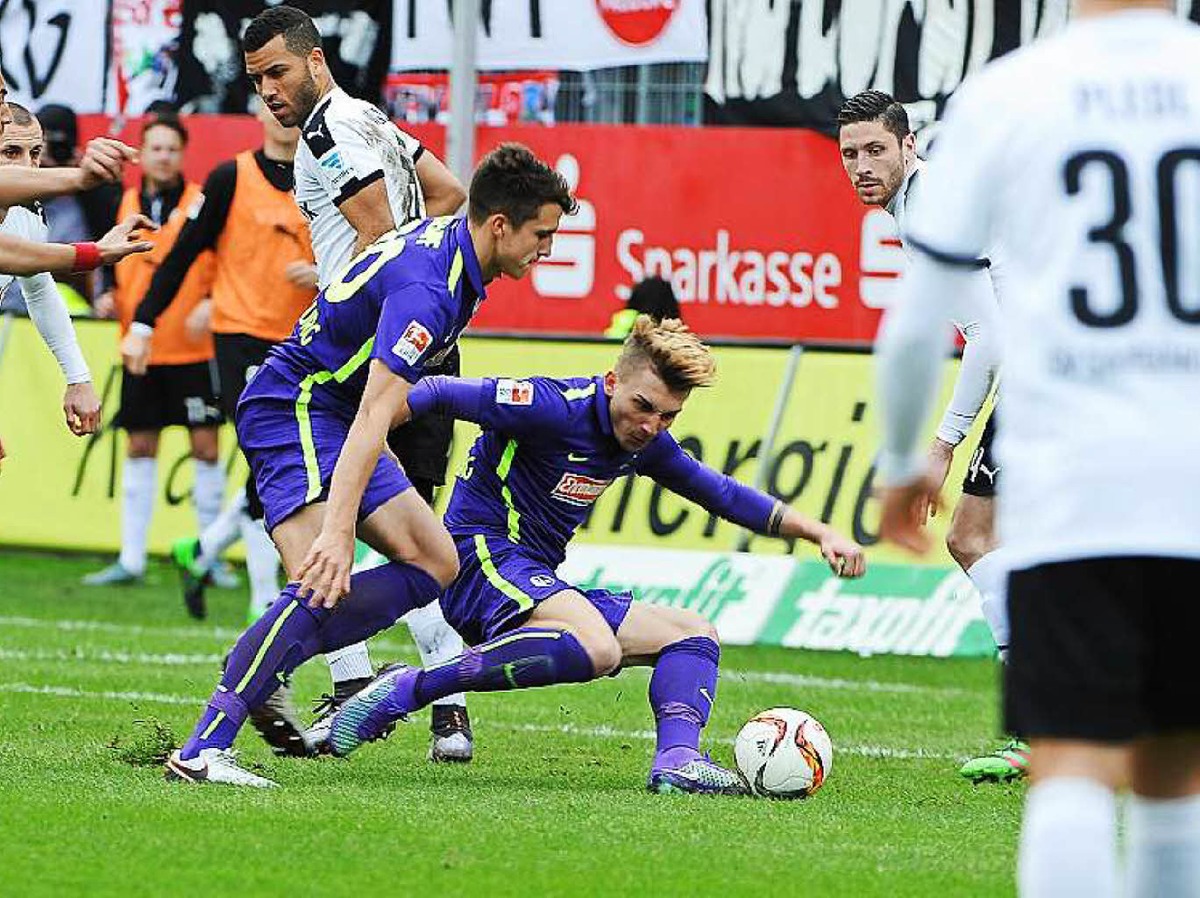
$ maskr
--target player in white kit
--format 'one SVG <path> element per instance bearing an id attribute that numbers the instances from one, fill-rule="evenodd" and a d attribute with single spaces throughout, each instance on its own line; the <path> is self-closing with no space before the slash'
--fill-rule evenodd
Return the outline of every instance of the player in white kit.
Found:
<path id="1" fill-rule="evenodd" d="M 283 126 L 300 126 L 301 136 L 295 159 L 295 199 L 310 222 L 319 287 L 323 287 L 356 255 L 385 233 L 416 218 L 454 213 L 467 197 L 460 183 L 430 151 L 395 126 L 384 113 L 368 103 L 351 97 L 335 84 L 325 62 L 318 31 L 307 14 L 287 5 L 266 9 L 250 23 L 242 39 L 247 73 L 265 104 Z M 452 424 L 449 420 L 405 426 L 388 442 L 425 500 L 432 503 L 433 484 L 443 478 Z M 304 739 L 313 744 L 324 744 L 332 716 L 339 704 L 368 682 L 374 673 L 364 643 L 329 655 L 335 690 Z M 467 761 L 472 757 L 473 743 L 463 695 L 456 694 L 433 706 L 431 761 Z M 439 604 L 433 603 L 405 617 L 425 664 L 438 664 L 463 652 L 462 638 L 443 620 Z M 446 361 L 453 369 L 429 373 L 458 373 L 456 351 Z"/>
<path id="2" fill-rule="evenodd" d="M 1200 29 L 1171 15 L 1166 1 L 1077 0 L 1077 18 L 1060 34 L 1002 58 L 965 83 L 952 100 L 929 167 L 926 196 L 909 221 L 908 239 L 921 253 L 882 332 L 878 378 L 885 419 L 883 536 L 917 551 L 929 548 L 920 510 L 938 491 L 917 442 L 938 379 L 946 313 L 987 316 L 989 308 L 959 309 L 970 264 L 993 239 L 1005 248 L 1010 286 L 1000 321 L 1006 409 L 997 447 L 1005 472 L 999 500 L 999 530 L 1012 570 L 1007 587 L 1011 630 L 1005 689 L 1007 725 L 1027 735 L 1034 750 L 1019 853 L 1018 881 L 1024 896 L 1191 896 L 1200 894 L 1200 683 L 1192 663 L 1200 610 L 1192 591 L 1200 571 L 1200 497 L 1195 483 L 1200 434 L 1200 185 Z M 1132 793 L 1126 807 L 1124 880 L 1118 858 L 1116 792 L 1127 785 Z"/>
<path id="3" fill-rule="evenodd" d="M 906 256 L 911 259 L 916 251 L 903 240 L 910 209 L 919 202 L 925 180 L 924 163 L 916 154 L 915 141 L 904 107 L 891 96 L 878 90 L 866 90 L 846 100 L 838 113 L 839 150 L 846 173 L 862 203 L 882 208 L 895 220 Z M 961 500 L 955 506 L 946 540 L 948 551 L 980 593 L 982 609 L 1003 660 L 1007 654 L 1008 628 L 1004 599 L 1004 568 L 999 556 L 994 523 L 994 505 L 999 467 L 993 453 L 996 413 L 992 410 L 964 477 Z M 975 320 L 954 322 L 965 340 L 958 380 L 928 451 L 931 472 L 941 485 L 948 473 L 956 447 L 964 440 L 985 403 L 998 373 L 998 336 Z M 1028 744 L 1012 737 L 997 750 L 966 761 L 959 773 L 974 782 L 1008 781 L 1027 775 L 1029 755 Z M 1002 266 L 993 247 L 980 261 L 969 285 L 984 303 L 994 296 L 999 300 Z"/>

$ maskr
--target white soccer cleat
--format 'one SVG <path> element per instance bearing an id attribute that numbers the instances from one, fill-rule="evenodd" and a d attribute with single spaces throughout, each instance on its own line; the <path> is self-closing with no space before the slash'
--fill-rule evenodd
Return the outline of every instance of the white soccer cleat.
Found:
<path id="1" fill-rule="evenodd" d="M 180 750 L 173 751 L 166 762 L 164 776 L 169 781 L 180 781 L 193 784 L 214 783 L 257 788 L 278 788 L 278 783 L 250 772 L 239 764 L 233 750 L 214 748 L 201 749 L 196 759 L 182 760 Z"/>

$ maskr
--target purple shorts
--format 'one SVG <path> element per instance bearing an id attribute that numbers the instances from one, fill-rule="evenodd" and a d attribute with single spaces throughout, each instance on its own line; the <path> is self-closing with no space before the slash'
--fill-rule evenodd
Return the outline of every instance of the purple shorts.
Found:
<path id="1" fill-rule="evenodd" d="M 275 397 L 256 397 L 244 394 L 237 411 L 237 429 L 239 444 L 246 456 L 265 512 L 265 525 L 269 531 L 307 505 L 326 501 L 335 465 L 349 432 L 350 422 L 338 415 L 309 406 L 306 416 L 297 417 L 297 404 Z M 398 463 L 385 452 L 380 457 L 365 489 L 358 513 L 358 521 L 363 520 L 382 505 L 411 487 L 411 483 Z"/>
<path id="2" fill-rule="evenodd" d="M 504 537 L 480 534 L 466 535 L 454 534 L 460 565 L 458 577 L 442 596 L 440 602 L 445 619 L 458 631 L 468 645 L 476 645 L 524 624 L 536 606 L 552 596 L 565 590 L 580 591 L 602 615 L 615 635 L 628 612 L 633 598 L 630 593 L 613 593 L 603 590 L 581 590 L 557 577 L 553 569 L 531 557 L 525 547 Z"/>

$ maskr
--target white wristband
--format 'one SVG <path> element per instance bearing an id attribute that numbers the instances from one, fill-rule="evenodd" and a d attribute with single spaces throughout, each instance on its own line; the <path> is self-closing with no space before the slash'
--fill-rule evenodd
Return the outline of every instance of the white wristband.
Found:
<path id="1" fill-rule="evenodd" d="M 130 325 L 130 333 L 143 337 L 149 338 L 153 335 L 154 329 L 152 326 L 134 320 Z"/>

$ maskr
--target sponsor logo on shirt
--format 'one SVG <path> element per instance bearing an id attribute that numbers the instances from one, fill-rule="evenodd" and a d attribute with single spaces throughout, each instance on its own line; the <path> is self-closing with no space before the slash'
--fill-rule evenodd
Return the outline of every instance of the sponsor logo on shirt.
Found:
<path id="1" fill-rule="evenodd" d="M 564 502 L 579 506 L 587 506 L 593 504 L 604 492 L 612 480 L 601 480 L 579 474 L 567 472 L 563 474 L 560 480 L 552 492 L 552 497 Z"/>
<path id="2" fill-rule="evenodd" d="M 532 383 L 528 381 L 523 381 L 506 378 L 502 378 L 497 380 L 496 389 L 496 404 L 523 406 L 529 406 L 533 405 L 534 391 Z"/>
<path id="3" fill-rule="evenodd" d="M 433 343 L 433 337 L 430 331 L 417 321 L 412 319 L 391 349 L 394 354 L 410 365 L 415 364 Z"/>

